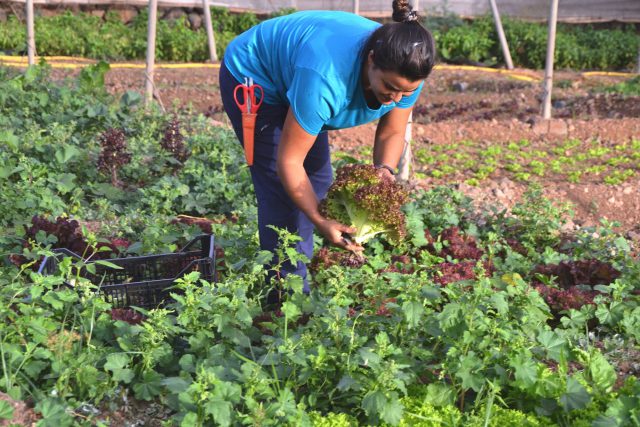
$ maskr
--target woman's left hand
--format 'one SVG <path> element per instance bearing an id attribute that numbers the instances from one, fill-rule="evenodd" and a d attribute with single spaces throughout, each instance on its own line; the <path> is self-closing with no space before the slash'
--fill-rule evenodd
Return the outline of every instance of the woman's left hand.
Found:
<path id="1" fill-rule="evenodd" d="M 391 173 L 390 169 L 384 168 L 378 168 L 377 171 L 378 176 L 384 180 L 395 180 L 395 175 Z"/>
<path id="2" fill-rule="evenodd" d="M 318 230 L 330 244 L 347 250 L 355 252 L 364 250 L 361 246 L 349 240 L 346 236 L 351 233 L 355 233 L 356 229 L 331 219 L 323 218 L 322 220 L 317 222 L 315 225 Z"/>

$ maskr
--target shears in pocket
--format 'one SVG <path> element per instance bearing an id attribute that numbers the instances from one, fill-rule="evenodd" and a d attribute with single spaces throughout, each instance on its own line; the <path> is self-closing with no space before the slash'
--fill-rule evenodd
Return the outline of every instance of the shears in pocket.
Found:
<path id="1" fill-rule="evenodd" d="M 254 145 L 255 127 L 257 112 L 263 101 L 264 97 L 264 91 L 262 86 L 253 83 L 253 79 L 245 77 L 245 83 L 237 85 L 234 90 L 234 99 L 242 114 L 243 142 L 246 161 L 249 166 L 253 166 L 254 150 Z M 242 95 L 240 100 L 240 93 Z"/>

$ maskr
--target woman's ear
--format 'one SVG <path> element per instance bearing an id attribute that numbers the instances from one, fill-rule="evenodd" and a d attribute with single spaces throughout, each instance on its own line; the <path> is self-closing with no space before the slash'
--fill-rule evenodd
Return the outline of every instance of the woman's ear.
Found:
<path id="1" fill-rule="evenodd" d="M 371 51 L 370 49 L 368 56 L 367 61 L 371 66 L 373 63 L 374 57 L 374 53 L 373 49 Z"/>

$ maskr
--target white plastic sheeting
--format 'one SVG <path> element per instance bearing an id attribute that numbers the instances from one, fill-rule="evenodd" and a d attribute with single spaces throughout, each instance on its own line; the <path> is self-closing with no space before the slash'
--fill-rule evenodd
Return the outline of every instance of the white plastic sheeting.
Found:
<path id="1" fill-rule="evenodd" d="M 603 22 L 607 21 L 640 22 L 640 0 L 562 0 L 559 5 L 558 20 L 565 22 Z M 269 13 L 284 8 L 295 8 L 299 10 L 308 10 L 317 9 L 354 11 L 356 0 L 211 0 L 210 5 L 227 7 L 233 10 L 245 10 L 260 13 Z M 422 13 L 440 14 L 444 11 L 465 17 L 476 17 L 491 14 L 489 0 L 414 0 Z M 550 0 L 497 0 L 497 5 L 502 16 L 541 21 L 547 21 L 549 10 Z M 34 0 L 35 5 L 69 5 L 74 4 L 91 5 L 145 6 L 148 0 Z M 391 15 L 391 0 L 364 0 L 358 2 L 359 12 L 364 15 L 382 17 Z M 158 0 L 159 7 L 202 7 L 202 0 Z M 4 2 L 25 3 L 26 0 L 1 0 Z"/>

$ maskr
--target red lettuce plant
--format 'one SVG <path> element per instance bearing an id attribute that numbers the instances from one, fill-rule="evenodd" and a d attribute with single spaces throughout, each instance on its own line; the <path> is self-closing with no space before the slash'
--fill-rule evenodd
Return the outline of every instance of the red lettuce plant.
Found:
<path id="1" fill-rule="evenodd" d="M 57 217 L 54 223 L 43 216 L 36 215 L 32 217 L 31 226 L 25 228 L 25 238 L 23 242 L 23 248 L 30 248 L 31 242 L 36 240 L 36 236 L 39 232 L 43 232 L 47 235 L 56 237 L 56 242 L 51 245 L 51 249 L 65 248 L 81 256 L 87 256 L 92 255 L 93 258 L 104 259 L 109 258 L 115 253 L 119 253 L 131 244 L 128 240 L 121 238 L 113 238 L 110 243 L 102 242 L 97 243 L 97 248 L 102 248 L 107 247 L 109 250 L 102 249 L 94 254 L 81 230 L 81 227 L 77 220 L 70 219 L 65 217 Z M 15 265 L 19 266 L 27 262 L 27 259 L 21 255 L 12 255 L 10 258 Z"/>
<path id="2" fill-rule="evenodd" d="M 447 255 L 454 259 L 461 260 L 478 260 L 485 254 L 482 250 L 478 248 L 475 239 L 471 236 L 466 236 L 462 235 L 458 227 L 451 227 L 442 231 L 440 238 L 441 241 L 447 241 L 448 243 L 442 250 L 442 255 Z"/>
<path id="3" fill-rule="evenodd" d="M 162 148 L 172 154 L 175 159 L 181 162 L 188 160 L 189 154 L 184 143 L 184 137 L 181 132 L 179 119 L 174 117 L 167 125 L 164 131 L 163 137 L 160 143 Z"/>
<path id="4" fill-rule="evenodd" d="M 309 266 L 310 271 L 315 272 L 328 268 L 334 265 L 338 265 L 346 267 L 357 268 L 362 266 L 367 261 L 364 257 L 356 253 L 334 250 L 332 250 L 326 247 L 323 247 L 315 254 L 310 263 Z"/>
<path id="5" fill-rule="evenodd" d="M 558 285 L 564 289 L 568 289 L 577 285 L 587 285 L 592 287 L 598 285 L 606 285 L 611 283 L 620 276 L 620 272 L 609 263 L 593 259 L 590 260 L 563 261 L 558 264 L 540 265 L 535 268 L 534 272 L 546 276 L 553 276 L 557 277 Z"/>
<path id="6" fill-rule="evenodd" d="M 110 174 L 112 186 L 121 187 L 122 183 L 118 178 L 118 169 L 122 166 L 129 163 L 131 159 L 131 154 L 126 151 L 127 146 L 125 134 L 122 129 L 109 128 L 99 136 L 99 140 L 101 151 L 98 160 L 98 167 L 100 171 Z"/>
<path id="7" fill-rule="evenodd" d="M 620 272 L 614 268 L 611 264 L 594 259 L 588 260 L 563 261 L 558 264 L 540 265 L 534 269 L 534 273 L 549 278 L 556 277 L 558 288 L 538 282 L 534 283 L 534 288 L 539 292 L 549 306 L 553 314 L 557 317 L 560 311 L 572 309 L 578 309 L 585 305 L 593 305 L 595 296 L 602 294 L 592 289 L 581 289 L 578 284 L 592 288 L 597 285 L 608 285 L 620 276 Z"/>
<path id="8" fill-rule="evenodd" d="M 357 230 L 352 236 L 354 241 L 359 244 L 365 243 L 377 234 L 384 233 L 390 242 L 395 243 L 402 241 L 406 233 L 406 222 L 405 215 L 401 208 L 408 200 L 408 192 L 404 187 L 391 178 L 381 175 L 377 169 L 371 165 L 351 164 L 337 170 L 336 179 L 329 189 L 326 198 L 320 203 L 320 212 L 327 217 L 353 227 Z"/>

